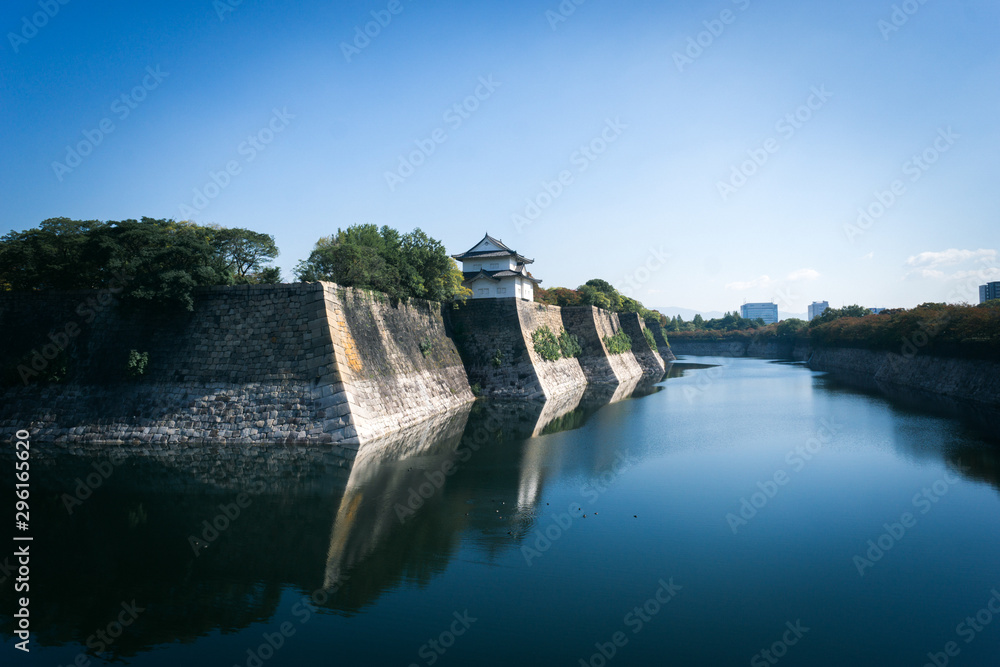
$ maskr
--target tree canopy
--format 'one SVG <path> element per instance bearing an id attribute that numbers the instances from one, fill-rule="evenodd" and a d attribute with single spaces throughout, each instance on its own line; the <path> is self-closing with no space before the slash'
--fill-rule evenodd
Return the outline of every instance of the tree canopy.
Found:
<path id="1" fill-rule="evenodd" d="M 0 238 L 0 288 L 7 290 L 88 289 L 120 288 L 123 301 L 152 302 L 192 309 L 193 305 L 192 291 L 196 286 L 225 285 L 240 282 L 280 282 L 280 271 L 264 265 L 278 254 L 273 237 L 248 230 L 203 226 L 194 223 L 144 217 L 140 220 L 108 221 L 77 221 L 66 218 L 49 219 L 32 229 L 11 232 Z"/>
<path id="2" fill-rule="evenodd" d="M 463 300 L 472 293 L 462 285 L 463 275 L 440 241 L 428 236 L 418 228 L 404 235 L 391 227 L 365 224 L 337 230 L 335 235 L 319 239 L 308 259 L 300 262 L 295 273 L 302 282 L 329 281 L 342 286 L 363 288 L 383 292 L 394 298 L 414 297 L 438 301 Z"/>
<path id="3" fill-rule="evenodd" d="M 549 305 L 570 306 L 590 305 L 614 312 L 623 313 L 637 313 L 647 326 L 664 328 L 670 320 L 658 312 L 647 308 L 640 302 L 622 294 L 610 283 L 602 279 L 591 279 L 574 290 L 563 287 L 555 287 L 547 289 L 535 288 L 535 300 Z"/>

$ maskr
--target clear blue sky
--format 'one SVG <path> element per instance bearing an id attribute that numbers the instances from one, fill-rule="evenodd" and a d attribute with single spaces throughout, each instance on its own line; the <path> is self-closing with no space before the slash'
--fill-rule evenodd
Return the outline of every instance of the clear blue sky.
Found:
<path id="1" fill-rule="evenodd" d="M 811 300 L 879 306 L 911 306 L 929 300 L 976 301 L 976 283 L 1000 277 L 997 266 L 1000 156 L 1000 6 L 993 0 L 911 2 L 893 25 L 893 1 L 857 0 L 820 3 L 749 0 L 674 3 L 588 0 L 563 17 L 557 1 L 365 2 L 180 0 L 109 2 L 8 0 L 0 11 L 1 232 L 31 227 L 52 216 L 102 220 L 159 216 L 246 227 L 275 235 L 286 279 L 319 237 L 356 222 L 424 230 L 456 253 L 471 247 L 487 230 L 530 258 L 545 286 L 575 286 L 594 276 L 619 284 L 637 272 L 642 284 L 625 289 L 648 305 L 730 311 L 746 300 L 778 300 L 785 311 L 803 312 Z M 391 19 L 369 42 L 344 55 L 374 13 Z M 420 149 L 425 149 L 411 175 L 399 159 Z M 879 213 L 878 192 L 886 210 L 858 226 L 859 207 Z M 67 161 L 67 147 L 82 143 L 91 154 Z M 908 162 L 925 151 L 934 164 Z M 477 94 L 462 113 L 452 107 Z"/>

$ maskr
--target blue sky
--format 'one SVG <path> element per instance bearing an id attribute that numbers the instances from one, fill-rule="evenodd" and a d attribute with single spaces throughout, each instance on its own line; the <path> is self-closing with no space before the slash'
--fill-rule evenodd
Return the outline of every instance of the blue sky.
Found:
<path id="1" fill-rule="evenodd" d="M 29 228 L 52 216 L 102 220 L 159 216 L 254 229 L 275 235 L 286 279 L 319 237 L 356 222 L 422 229 L 458 254 L 488 232 L 535 260 L 533 271 L 548 286 L 573 286 L 601 276 L 649 305 L 730 311 L 746 300 L 776 300 L 784 311 L 803 312 L 812 300 L 879 306 L 912 306 L 925 301 L 976 301 L 979 282 L 1000 279 L 997 251 L 1000 71 L 1000 6 L 991 0 L 882 2 L 804 3 L 752 0 L 673 3 L 600 1 L 364 2 L 180 0 L 137 3 L 9 0 L 0 11 L 0 150 L 0 231 Z"/>

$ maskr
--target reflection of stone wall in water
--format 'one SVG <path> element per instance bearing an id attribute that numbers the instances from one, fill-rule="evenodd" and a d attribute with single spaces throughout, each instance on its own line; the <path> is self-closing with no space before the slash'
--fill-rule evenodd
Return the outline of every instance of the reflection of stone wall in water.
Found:
<path id="1" fill-rule="evenodd" d="M 126 445 L 111 453 L 108 447 L 48 448 L 36 443 L 32 450 L 32 537 L 42 548 L 32 551 L 32 603 L 44 611 L 43 622 L 33 624 L 33 639 L 44 645 L 75 644 L 116 618 L 124 600 L 145 608 L 138 621 L 110 647 L 111 657 L 127 658 L 158 644 L 192 641 L 213 632 L 244 628 L 274 615 L 288 586 L 311 591 L 321 583 L 330 527 L 345 485 L 353 452 L 336 447 L 227 447 L 228 452 L 181 446 L 136 452 Z M 233 516 L 239 494 L 255 489 L 234 519 L 226 518 L 220 505 Z M 11 587 L 0 587 L 0 605 L 13 609 Z M 209 540 L 196 556 L 190 536 Z M 216 525 L 208 534 L 205 522 Z M 14 482 L 5 479 L 1 489 Z"/>
<path id="2" fill-rule="evenodd" d="M 1000 407 L 1000 363 L 993 361 L 937 357 L 926 354 L 917 354 L 909 358 L 893 352 L 840 348 L 817 348 L 812 352 L 807 363 L 812 370 L 858 374 L 869 377 L 881 385 L 892 385 L 911 388 L 962 400 Z"/>
<path id="3" fill-rule="evenodd" d="M 398 433 L 357 446 L 72 445 L 40 446 L 33 450 L 33 495 L 38 498 L 36 543 L 72 546 L 72 566 L 67 566 L 65 549 L 46 549 L 37 554 L 33 573 L 39 586 L 38 604 L 47 610 L 47 626 L 38 639 L 49 644 L 66 644 L 92 633 L 102 619 L 112 620 L 123 599 L 148 607 L 143 623 L 114 647 L 124 658 L 155 644 L 190 640 L 220 628 L 240 629 L 276 613 L 288 588 L 306 595 L 329 587 L 328 607 L 353 614 L 402 581 L 426 583 L 454 557 L 464 533 L 472 532 L 476 547 L 492 555 L 519 548 L 523 537 L 531 533 L 546 480 L 570 470 L 599 475 L 611 466 L 619 449 L 628 445 L 607 437 L 580 441 L 530 436 L 578 427 L 619 388 L 602 385 L 552 401 L 469 404 Z M 68 513 L 64 498 L 78 493 L 78 482 L 110 462 L 111 470 Z M 244 492 L 250 502 L 214 536 L 203 531 Z M 189 540 L 192 535 L 209 542 L 195 554 Z M 0 604 L 10 602 L 11 588 L 1 589 Z M 9 450 L 4 451 L 0 465 L 11 465 Z"/>

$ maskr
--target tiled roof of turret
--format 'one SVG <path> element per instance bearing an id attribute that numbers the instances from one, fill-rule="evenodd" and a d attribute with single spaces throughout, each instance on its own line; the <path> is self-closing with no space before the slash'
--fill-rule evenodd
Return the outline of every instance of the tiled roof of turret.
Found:
<path id="1" fill-rule="evenodd" d="M 505 245 L 501 241 L 486 234 L 483 239 L 469 250 L 464 253 L 456 255 L 452 255 L 452 258 L 460 261 L 487 258 L 515 256 L 518 262 L 526 264 L 532 263 L 535 261 L 519 254 Z M 481 244 L 484 241 L 488 241 L 498 247 L 500 250 L 494 250 L 474 251 L 473 249 Z"/>

